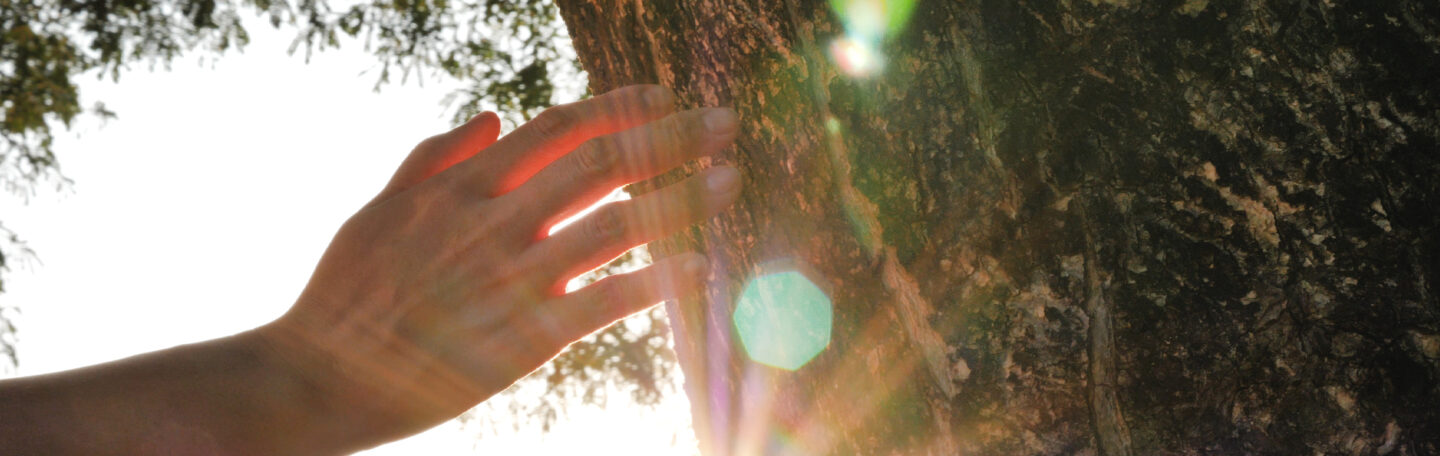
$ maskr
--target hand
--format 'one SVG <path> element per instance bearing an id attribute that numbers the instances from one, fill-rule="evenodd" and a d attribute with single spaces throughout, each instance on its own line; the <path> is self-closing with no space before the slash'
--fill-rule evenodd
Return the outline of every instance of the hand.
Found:
<path id="1" fill-rule="evenodd" d="M 672 114 L 673 96 L 661 86 L 630 86 L 581 102 L 552 108 L 498 141 L 499 119 L 488 112 L 451 131 L 420 142 L 382 192 L 341 227 L 295 306 L 285 316 L 260 330 L 271 348 L 315 387 L 317 404 L 350 422 L 367 446 L 413 433 L 458 415 L 540 366 L 572 342 L 627 315 L 700 288 L 708 263 L 698 254 L 675 255 L 637 272 L 607 278 L 573 293 L 563 293 L 567 280 L 606 263 L 629 249 L 715 215 L 739 194 L 739 175 L 734 168 L 715 166 L 679 183 L 631 200 L 609 204 L 552 236 L 545 235 L 553 224 L 587 207 L 621 185 L 645 179 L 727 146 L 736 135 L 737 118 L 730 109 L 706 108 Z"/>

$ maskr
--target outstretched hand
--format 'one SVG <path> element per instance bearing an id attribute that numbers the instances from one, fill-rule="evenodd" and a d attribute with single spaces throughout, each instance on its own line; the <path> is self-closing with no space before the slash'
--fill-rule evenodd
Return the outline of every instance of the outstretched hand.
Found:
<path id="1" fill-rule="evenodd" d="M 614 258 L 629 249 L 713 216 L 736 199 L 741 181 L 735 169 L 718 165 L 676 184 L 630 200 L 608 204 L 553 235 L 546 235 L 553 225 L 587 207 L 623 184 L 645 179 L 726 147 L 737 134 L 737 116 L 727 108 L 707 108 L 674 113 L 672 93 L 659 86 L 631 86 L 580 102 L 552 108 L 499 140 L 499 118 L 487 112 L 452 130 L 421 142 L 402 164 L 386 188 L 341 227 L 295 306 L 279 320 L 259 330 L 272 350 L 306 378 L 318 395 L 319 405 L 358 424 L 364 447 L 419 431 L 455 416 L 504 388 L 558 354 L 568 344 L 627 315 L 700 288 L 708 263 L 698 254 L 676 255 L 639 271 L 607 278 L 567 295 L 565 282 Z"/>

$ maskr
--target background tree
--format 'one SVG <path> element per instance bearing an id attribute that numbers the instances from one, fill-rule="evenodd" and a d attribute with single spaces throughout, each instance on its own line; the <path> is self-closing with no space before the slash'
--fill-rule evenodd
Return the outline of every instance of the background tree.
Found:
<path id="1" fill-rule="evenodd" d="M 45 185 L 67 186 L 53 144 L 54 130 L 85 114 L 115 118 L 100 100 L 85 108 L 76 82 L 83 74 L 118 80 L 135 65 L 167 66 L 182 56 L 199 54 L 202 63 L 248 44 L 245 15 L 257 14 L 275 28 L 293 30 L 296 36 L 290 50 L 310 55 L 344 45 L 362 45 L 376 56 L 376 89 L 398 78 L 443 78 L 466 83 L 444 101 L 456 124 L 484 110 L 497 110 L 513 127 L 553 103 L 584 95 L 583 79 L 556 8 L 549 0 L 498 1 L 372 0 L 336 9 L 324 1 L 249 0 L 239 1 L 211 0 L 0 0 L 0 154 L 0 182 L 14 197 L 28 198 Z M 545 392 L 538 401 L 512 399 L 511 408 L 517 415 L 534 418 L 547 430 L 570 403 L 603 404 L 609 391 L 627 391 L 638 404 L 656 404 L 672 382 L 673 359 L 668 348 L 668 331 L 659 312 L 653 312 L 600 332 L 533 375 L 529 381 L 543 383 Z M 0 293 L 7 265 L 31 255 L 19 235 L 0 225 Z M 0 308 L 0 351 L 11 365 L 20 361 L 14 349 L 18 330 L 11 321 L 15 307 Z M 649 258 L 641 250 L 585 277 L 585 281 L 643 265 Z"/>
<path id="2" fill-rule="evenodd" d="M 698 435 L 706 454 L 1440 454 L 1440 236 L 1440 154 L 1440 5 L 1427 1 L 1331 2 L 1288 0 L 1053 1 L 755 0 L 672 2 L 558 0 L 595 92 L 646 81 L 674 87 L 686 106 L 733 105 L 744 122 L 736 148 L 713 160 L 740 166 L 748 183 L 737 209 L 687 234 L 650 247 L 661 256 L 693 248 L 709 253 L 715 271 L 708 296 L 669 307 Z M 794 371 L 761 365 L 748 356 L 774 347 L 746 345 L 737 335 L 736 305 L 760 274 L 785 270 L 802 273 L 834 303 L 827 350 Z M 810 326 L 769 335 L 778 342 Z"/>

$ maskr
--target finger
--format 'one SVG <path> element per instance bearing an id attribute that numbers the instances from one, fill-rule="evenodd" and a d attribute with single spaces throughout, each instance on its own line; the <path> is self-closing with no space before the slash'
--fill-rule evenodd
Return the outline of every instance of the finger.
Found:
<path id="1" fill-rule="evenodd" d="M 665 116 L 673 111 L 673 97 L 668 89 L 651 85 L 638 85 L 621 88 L 590 99 L 549 108 L 535 118 L 499 140 L 484 156 L 461 164 L 462 180 L 477 192 L 486 196 L 497 196 L 514 189 L 556 158 L 570 152 L 582 143 L 594 137 L 628 129 Z"/>
<path id="2" fill-rule="evenodd" d="M 664 119 L 617 133 L 591 139 L 576 150 L 553 162 L 520 187 L 505 196 L 530 207 L 525 213 L 529 219 L 519 222 L 535 224 L 538 233 L 547 233 L 550 226 L 589 206 L 621 185 L 651 177 L 678 166 L 689 160 L 713 153 L 725 147 L 735 136 L 737 121 L 734 111 L 723 108 L 710 108 L 688 111 L 669 116 Z"/>
<path id="3" fill-rule="evenodd" d="M 688 253 L 665 258 L 646 268 L 634 272 L 610 276 L 576 291 L 549 301 L 535 308 L 536 323 L 554 343 L 561 347 L 609 325 L 625 317 L 648 308 L 662 301 L 677 299 L 701 289 L 708 271 L 708 263 L 703 255 Z"/>
<path id="4" fill-rule="evenodd" d="M 464 161 L 495 142 L 501 129 L 499 116 L 492 112 L 484 112 L 448 132 L 428 138 L 420 143 L 401 164 L 384 189 L 372 200 L 371 205 L 384 200 L 431 177 L 460 162 Z"/>
<path id="5" fill-rule="evenodd" d="M 607 204 L 573 225 L 538 243 L 527 252 L 524 261 L 531 263 L 541 286 L 548 286 L 550 290 L 563 290 L 565 281 L 611 260 L 633 247 L 670 234 L 714 215 L 733 202 L 739 192 L 739 174 L 733 167 L 717 166 L 676 184 L 631 200 Z"/>

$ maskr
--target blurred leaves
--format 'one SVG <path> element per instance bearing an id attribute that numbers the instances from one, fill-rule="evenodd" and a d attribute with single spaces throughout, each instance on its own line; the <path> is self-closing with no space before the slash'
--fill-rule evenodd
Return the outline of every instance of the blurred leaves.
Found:
<path id="1" fill-rule="evenodd" d="M 566 86 L 577 97 L 585 83 L 557 9 L 549 0 L 451 2 L 447 0 L 374 0 L 334 12 L 323 2 L 300 3 L 301 19 L 296 22 L 299 30 L 290 50 L 294 52 L 303 47 L 307 58 L 311 53 L 339 46 L 342 36 L 358 37 L 379 62 L 376 89 L 398 77 L 402 82 L 411 77 L 438 76 L 469 82 L 469 86 L 450 95 L 445 102 L 455 107 L 453 122 L 457 124 L 487 109 L 495 110 L 514 125 L 529 119 L 554 102 L 557 84 Z"/>
<path id="2" fill-rule="evenodd" d="M 18 366 L 18 355 L 15 349 L 16 339 L 15 315 L 19 312 L 19 308 L 6 304 L 0 304 L 0 360 L 0 373 L 9 373 L 11 369 Z M 0 223 L 0 273 L 10 270 L 12 264 L 19 263 L 34 259 L 33 253 L 25 243 L 12 231 Z M 0 293 L 5 292 L 4 283 L 0 280 Z"/>
<path id="3" fill-rule="evenodd" d="M 297 33 L 289 51 L 305 50 L 305 56 L 342 45 L 344 36 L 357 38 L 377 59 L 376 89 L 392 81 L 424 76 L 445 77 L 468 82 L 470 86 L 446 98 L 454 107 L 456 124 L 486 109 L 498 110 L 513 122 L 525 121 L 553 102 L 558 83 L 578 97 L 584 81 L 555 6 L 547 0 L 498 1 L 378 0 L 356 3 L 338 11 L 322 0 L 120 0 L 58 1 L 0 0 L 0 157 L 0 178 L 11 192 L 29 196 L 37 183 L 49 179 L 64 184 L 53 146 L 53 127 L 68 126 L 85 111 L 74 79 L 87 72 L 117 80 L 132 63 L 167 64 L 192 49 L 219 55 L 250 42 L 241 14 L 248 11 L 267 19 L 276 28 L 293 27 Z M 97 103 L 89 112 L 103 118 L 116 116 Z"/>

